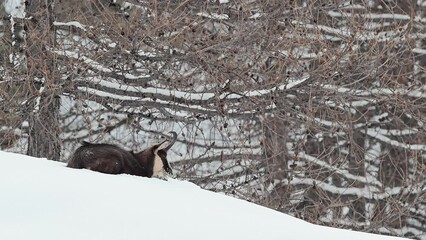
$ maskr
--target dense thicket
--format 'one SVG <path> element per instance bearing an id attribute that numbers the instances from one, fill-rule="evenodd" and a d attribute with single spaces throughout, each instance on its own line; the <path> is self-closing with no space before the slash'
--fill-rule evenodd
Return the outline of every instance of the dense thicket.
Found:
<path id="1" fill-rule="evenodd" d="M 426 99 L 426 1 L 362 0 L 343 1 L 335 0 L 173 1 L 151 0 L 116 1 L 98 0 L 86 1 L 56 0 L 53 10 L 40 1 L 27 1 L 25 20 L 16 15 L 7 16 L 11 11 L 5 4 L 2 37 L 0 79 L 0 121 L 1 147 L 12 151 L 31 152 L 31 140 L 39 131 L 46 132 L 43 144 L 62 144 L 61 157 L 52 157 L 58 160 L 65 160 L 82 139 L 116 143 L 136 150 L 158 141 L 158 137 L 172 130 L 180 134 L 171 156 L 179 178 L 190 180 L 207 189 L 223 192 L 264 205 L 315 223 L 364 231 L 426 239 L 426 141 L 425 137 Z M 46 108 L 48 113 L 58 117 L 58 124 L 46 121 L 43 112 Z M 38 15 L 34 8 L 49 14 Z M 61 106 L 55 105 L 60 98 Z"/>

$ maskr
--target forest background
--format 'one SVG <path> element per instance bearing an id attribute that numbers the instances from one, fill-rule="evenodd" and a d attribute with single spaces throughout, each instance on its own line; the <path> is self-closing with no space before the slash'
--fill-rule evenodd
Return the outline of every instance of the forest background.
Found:
<path id="1" fill-rule="evenodd" d="M 0 149 L 64 162 L 82 140 L 117 144 L 129 150 L 140 150 L 151 144 L 156 143 L 170 131 L 178 132 L 178 140 L 168 157 L 179 179 L 189 180 L 206 189 L 223 193 L 271 208 L 317 224 L 426 240 L 426 0 L 234 0 L 197 1 L 127 0 L 3 0 L 0 9 Z"/>

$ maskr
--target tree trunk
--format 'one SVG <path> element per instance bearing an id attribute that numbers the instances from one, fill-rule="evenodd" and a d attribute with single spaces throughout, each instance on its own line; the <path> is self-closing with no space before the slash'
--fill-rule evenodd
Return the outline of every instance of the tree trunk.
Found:
<path id="1" fill-rule="evenodd" d="M 60 152 L 61 142 L 59 136 L 59 123 L 58 119 L 60 102 L 59 98 L 58 98 L 53 95 L 46 94 L 42 94 L 40 98 L 40 109 L 38 112 L 30 114 L 29 123 L 30 129 L 29 133 L 28 146 L 28 155 L 38 157 L 46 157 L 46 158 L 59 161 L 60 157 Z"/>
<path id="2" fill-rule="evenodd" d="M 56 68 L 56 60 L 54 55 L 50 53 L 49 49 L 54 48 L 55 44 L 54 13 L 53 8 L 54 4 L 54 0 L 37 0 L 28 2 L 27 9 L 27 15 L 29 18 L 26 23 L 27 29 L 27 45 L 26 60 L 29 86 L 32 88 L 36 97 L 33 110 L 29 112 L 29 124 L 28 155 L 39 157 L 44 157 L 55 160 L 59 160 L 61 143 L 59 136 L 59 109 L 60 105 L 59 90 L 59 79 Z"/>

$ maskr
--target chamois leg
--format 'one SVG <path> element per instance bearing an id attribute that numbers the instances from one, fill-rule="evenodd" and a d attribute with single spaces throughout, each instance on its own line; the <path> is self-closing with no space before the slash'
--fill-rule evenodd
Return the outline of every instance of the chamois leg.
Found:
<path id="1" fill-rule="evenodd" d="M 153 173 L 152 177 L 160 179 L 166 181 L 168 181 L 167 177 L 166 177 L 164 169 L 161 170 Z"/>

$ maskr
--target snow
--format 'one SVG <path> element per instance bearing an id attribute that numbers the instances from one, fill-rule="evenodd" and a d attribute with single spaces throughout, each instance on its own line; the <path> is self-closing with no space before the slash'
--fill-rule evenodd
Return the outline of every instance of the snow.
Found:
<path id="1" fill-rule="evenodd" d="M 373 184 L 379 187 L 380 188 L 382 188 L 382 184 L 380 181 L 371 179 L 367 179 L 366 177 L 353 175 L 347 170 L 338 168 L 338 167 L 329 164 L 303 152 L 299 152 L 296 156 L 303 159 L 320 166 L 325 169 L 338 173 L 345 176 L 346 178 L 364 183 L 368 183 Z M 377 191 L 379 190 L 374 187 L 370 186 L 369 187 L 368 191 Z M 292 156 L 296 157 L 295 152 L 291 151 L 289 151 L 290 156 Z M 359 194 L 357 195 L 361 195 L 363 194 Z"/>
<path id="2" fill-rule="evenodd" d="M 225 20 L 229 19 L 229 16 L 225 14 L 210 13 L 204 12 L 200 12 L 196 14 L 196 15 L 212 19 L 219 20 Z"/>
<path id="3" fill-rule="evenodd" d="M 303 26 L 308 29 L 315 29 L 322 30 L 328 33 L 334 34 L 339 36 L 348 37 L 352 34 L 351 33 L 349 29 L 337 29 L 327 26 L 315 24 L 310 24 L 299 21 L 293 20 L 291 24 Z"/>
<path id="4" fill-rule="evenodd" d="M 418 53 L 422 55 L 426 55 L 426 49 L 418 48 L 413 48 L 412 51 L 414 53 Z"/>
<path id="5" fill-rule="evenodd" d="M 65 22 L 59 22 L 55 21 L 53 24 L 56 26 L 73 26 L 80 29 L 84 31 L 86 31 L 86 29 L 84 25 L 79 22 L 75 21 Z"/>
<path id="6" fill-rule="evenodd" d="M 18 18 L 25 18 L 25 8 L 24 1 L 22 0 L 5 0 L 3 3 L 5 10 L 8 13 L 13 17 Z"/>
<path id="7" fill-rule="evenodd" d="M 426 86 L 422 86 L 417 88 L 418 89 L 411 89 L 397 88 L 393 89 L 382 87 L 378 88 L 374 88 L 366 90 L 356 90 L 344 87 L 342 87 L 334 85 L 326 84 L 322 84 L 321 87 L 328 90 L 333 90 L 340 93 L 350 93 L 356 96 L 371 96 L 375 94 L 380 95 L 402 95 L 410 97 L 422 98 L 426 98 Z"/>
<path id="8" fill-rule="evenodd" d="M 372 13 L 369 13 L 365 14 L 358 14 L 356 15 L 364 18 L 375 19 L 385 19 L 404 20 L 409 20 L 412 18 L 408 15 L 403 14 L 387 13 L 380 14 Z M 354 14 L 350 13 L 344 13 L 332 11 L 328 11 L 329 16 L 334 17 L 350 17 Z"/>
<path id="9" fill-rule="evenodd" d="M 191 183 L 170 178 L 168 181 L 125 175 L 109 175 L 86 170 L 66 168 L 64 163 L 57 162 L 0 151 L 0 239 L 16 240 L 21 239 L 43 240 L 56 239 L 102 240 L 115 239 L 183 239 L 187 240 L 196 239 L 269 239 L 303 240 L 315 239 L 340 240 L 361 239 L 366 240 L 395 239 L 399 238 L 325 227 L 314 225 L 276 211 L 224 195 L 203 190 Z"/>
<path id="10" fill-rule="evenodd" d="M 85 63 L 91 67 L 101 72 L 110 73 L 114 72 L 113 71 L 112 69 L 105 67 L 101 64 L 87 57 L 83 56 L 76 52 L 65 50 L 56 50 L 48 49 L 55 53 L 59 55 L 65 56 L 79 60 Z M 148 75 L 143 75 L 137 76 L 130 74 L 125 74 L 117 73 L 117 75 L 119 75 L 123 76 L 128 79 L 140 79 L 145 78 L 150 76 Z"/>
<path id="11" fill-rule="evenodd" d="M 366 134 L 383 142 L 385 142 L 393 146 L 406 149 L 417 151 L 426 151 L 426 145 L 424 144 L 409 144 L 397 141 L 387 137 L 380 133 L 380 129 L 374 129 L 368 128 L 366 132 Z M 384 130 L 384 132 L 388 133 L 390 131 Z M 400 135 L 403 135 L 402 132 L 399 132 Z"/>

